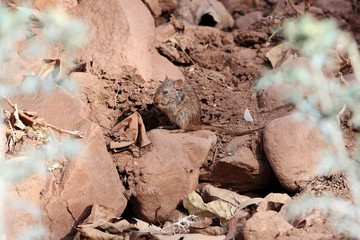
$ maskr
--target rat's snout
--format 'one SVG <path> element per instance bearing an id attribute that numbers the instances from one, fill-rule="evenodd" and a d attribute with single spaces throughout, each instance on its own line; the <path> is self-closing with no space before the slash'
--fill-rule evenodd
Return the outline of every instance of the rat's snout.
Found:
<path id="1" fill-rule="evenodd" d="M 162 97 L 160 96 L 155 96 L 153 100 L 155 105 L 159 105 L 161 103 Z"/>

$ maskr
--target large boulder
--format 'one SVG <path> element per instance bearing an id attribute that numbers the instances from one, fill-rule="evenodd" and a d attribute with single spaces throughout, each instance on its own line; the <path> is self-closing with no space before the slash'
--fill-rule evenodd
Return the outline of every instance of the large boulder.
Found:
<path id="1" fill-rule="evenodd" d="M 126 207 L 127 201 L 124 195 L 124 190 L 111 157 L 107 151 L 103 135 L 100 127 L 88 120 L 88 111 L 86 106 L 78 99 L 60 89 L 57 89 L 49 94 L 41 92 L 31 95 L 24 96 L 13 99 L 20 109 L 25 109 L 36 112 L 48 122 L 63 129 L 72 130 L 78 130 L 82 132 L 84 137 L 82 143 L 85 148 L 73 159 L 66 159 L 65 164 L 62 168 L 48 173 L 46 177 L 40 177 L 34 176 L 29 180 L 16 184 L 14 191 L 19 197 L 33 202 L 39 206 L 43 211 L 44 226 L 48 231 L 48 239 L 59 239 L 65 237 L 87 211 L 89 206 L 96 203 L 114 209 L 117 214 L 121 214 Z M 18 212 L 14 211 L 12 216 L 17 216 L 15 221 L 12 225 L 16 232 L 21 232 L 22 228 L 27 227 L 28 222 L 18 221 L 25 216 L 28 217 L 26 212 Z"/>
<path id="2" fill-rule="evenodd" d="M 183 198 L 197 187 L 200 168 L 206 159 L 209 151 L 216 143 L 216 135 L 209 131 L 199 131 L 188 133 L 180 133 L 176 134 L 165 130 L 153 130 L 149 132 L 149 137 L 153 145 L 152 151 L 145 154 L 137 160 L 135 166 L 140 172 L 136 178 L 138 179 L 135 184 L 136 195 L 131 203 L 134 211 L 138 217 L 150 222 L 168 220 L 171 215 Z"/>
<path id="3" fill-rule="evenodd" d="M 264 128 L 264 150 L 268 160 L 276 176 L 282 185 L 288 190 L 292 192 L 295 192 L 304 187 L 317 176 L 316 168 L 320 161 L 321 153 L 326 150 L 330 150 L 329 144 L 326 143 L 321 137 L 318 130 L 315 129 L 310 126 L 309 122 L 296 120 L 292 114 L 272 121 Z"/>
<path id="4" fill-rule="evenodd" d="M 108 75 L 118 75 L 121 70 L 121 66 L 129 65 L 136 68 L 138 72 L 147 83 L 150 79 L 163 80 L 167 76 L 174 79 L 183 78 L 182 73 L 166 59 L 158 54 L 154 47 L 155 37 L 155 29 L 154 20 L 149 11 L 141 0 L 122 0 L 118 1 L 114 0 L 107 1 L 105 5 L 103 1 L 97 0 L 90 0 L 88 1 L 83 1 L 77 7 L 72 9 L 73 15 L 88 24 L 90 36 L 90 42 L 77 53 L 77 58 L 87 61 L 93 61 L 93 64 L 104 70 Z"/>
<path id="5" fill-rule="evenodd" d="M 211 170 L 210 179 L 215 185 L 220 185 L 221 187 L 233 189 L 237 191 L 246 191 L 266 188 L 275 182 L 271 169 L 267 161 L 257 155 L 256 150 L 248 145 L 249 136 L 235 137 L 228 145 L 226 150 L 229 156 L 223 158 L 217 161 L 216 162 Z"/>

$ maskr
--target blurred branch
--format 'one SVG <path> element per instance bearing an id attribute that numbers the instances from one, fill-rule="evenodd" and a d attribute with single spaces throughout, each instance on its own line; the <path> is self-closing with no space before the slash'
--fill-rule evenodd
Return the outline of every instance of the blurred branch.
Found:
<path id="1" fill-rule="evenodd" d="M 61 134 L 65 133 L 78 138 L 83 138 L 81 132 L 77 131 L 71 131 L 62 129 L 55 126 L 51 124 L 49 124 L 44 121 L 36 121 L 23 112 L 25 111 L 19 110 L 19 116 L 24 119 L 25 119 L 32 124 L 42 126 L 40 127 L 45 127 L 53 129 L 55 131 L 56 131 Z M 3 97 L 4 100 L 15 110 L 16 110 L 16 106 L 7 98 Z"/>

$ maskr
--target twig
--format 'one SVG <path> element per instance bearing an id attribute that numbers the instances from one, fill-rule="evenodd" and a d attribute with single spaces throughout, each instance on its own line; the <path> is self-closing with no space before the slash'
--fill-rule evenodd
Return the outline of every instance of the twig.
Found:
<path id="1" fill-rule="evenodd" d="M 346 109 L 346 104 L 344 104 L 342 108 L 336 116 L 337 121 L 338 121 L 339 126 L 340 124 L 340 119 L 341 117 L 344 113 Z M 339 74 L 339 78 L 342 83 L 346 86 L 348 85 L 348 83 L 344 78 L 342 73 L 340 71 Z"/>
<path id="2" fill-rule="evenodd" d="M 297 15 L 301 15 L 304 13 L 302 11 L 298 9 L 292 1 L 293 0 L 286 0 L 286 1 L 290 6 L 296 13 Z"/>
<path id="3" fill-rule="evenodd" d="M 197 65 L 196 64 L 194 61 L 186 52 L 180 45 L 177 41 L 176 43 L 178 46 L 182 51 L 188 58 L 192 63 L 193 65 Z"/>
<path id="4" fill-rule="evenodd" d="M 312 184 L 318 180 L 319 178 L 319 176 L 316 176 L 305 188 L 297 195 L 301 195 L 312 186 Z"/>
<path id="5" fill-rule="evenodd" d="M 20 116 L 28 121 L 32 124 L 41 126 L 42 127 L 47 127 L 56 131 L 62 134 L 63 133 L 65 133 L 73 136 L 79 138 L 83 138 L 81 132 L 77 131 L 71 131 L 62 129 L 55 126 L 51 124 L 46 123 L 45 121 L 39 122 L 37 122 L 33 119 L 25 114 L 25 112 L 21 110 L 19 110 L 19 116 Z M 8 98 L 4 97 L 2 97 L 15 111 L 16 107 Z"/>
<path id="6" fill-rule="evenodd" d="M 213 164 L 216 158 L 216 156 L 218 153 L 219 148 L 221 144 L 222 143 L 220 138 L 219 137 L 219 142 L 216 144 L 214 154 L 212 160 L 212 162 Z"/>

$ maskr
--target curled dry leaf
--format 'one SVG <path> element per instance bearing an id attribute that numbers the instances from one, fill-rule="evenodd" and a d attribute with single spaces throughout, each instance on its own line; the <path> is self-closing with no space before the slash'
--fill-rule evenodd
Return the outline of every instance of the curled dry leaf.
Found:
<path id="1" fill-rule="evenodd" d="M 291 199 L 290 196 L 284 193 L 285 194 L 275 193 L 271 193 L 267 195 L 259 205 L 257 209 L 258 213 L 260 211 L 266 211 L 270 210 L 277 211 L 279 212 L 281 207 L 283 206 L 285 202 Z"/>
<path id="2" fill-rule="evenodd" d="M 250 197 L 238 194 L 235 192 L 225 189 L 218 188 L 213 186 L 209 184 L 206 185 L 201 188 L 200 192 L 202 197 L 206 202 L 219 199 L 229 203 L 233 205 L 233 206 L 237 206 L 241 203 L 249 199 L 250 199 Z"/>
<path id="3" fill-rule="evenodd" d="M 221 235 L 226 234 L 227 230 L 224 228 L 220 226 L 211 226 L 212 222 L 211 219 L 203 219 L 205 220 L 201 220 L 198 222 L 192 223 L 190 227 L 189 226 L 190 233 L 199 233 L 207 235 L 212 235 L 216 236 L 217 235 Z"/>
<path id="4" fill-rule="evenodd" d="M 17 129 L 24 130 L 26 127 L 24 123 L 20 120 L 19 111 L 16 103 L 14 106 L 14 111 L 12 115 L 13 115 L 14 119 L 14 124 L 13 124 Z"/>
<path id="5" fill-rule="evenodd" d="M 273 68 L 275 69 L 281 66 L 284 62 L 288 61 L 289 58 L 292 59 L 296 53 L 296 51 L 289 46 L 289 45 L 285 43 L 281 43 L 270 49 L 266 54 L 266 56 L 269 60 Z"/>
<path id="6" fill-rule="evenodd" d="M 111 130 L 116 131 L 123 133 L 123 137 L 125 136 L 124 140 L 120 142 L 116 141 L 114 141 L 110 142 L 110 149 L 114 150 L 115 151 L 118 149 L 124 148 L 136 143 L 140 146 L 138 147 L 143 147 L 151 143 L 146 133 L 146 130 L 142 119 L 140 113 L 136 112 L 131 115 L 119 123 Z"/>
<path id="7" fill-rule="evenodd" d="M 162 235 L 158 235 L 158 238 L 161 240 L 199 240 L 199 239 L 204 240 L 224 240 L 225 236 L 223 235 L 216 236 L 212 236 L 200 234 L 176 234 L 174 235 L 168 236 Z"/>
<path id="8" fill-rule="evenodd" d="M 190 193 L 183 199 L 183 204 L 186 209 L 187 209 L 189 213 L 203 218 L 207 218 L 205 217 L 212 218 L 219 217 L 219 218 L 228 220 L 232 217 L 236 209 L 236 207 L 229 203 L 221 200 L 218 200 L 212 201 L 208 203 L 204 203 L 203 199 L 201 197 L 197 192 L 194 191 Z"/>
<path id="9" fill-rule="evenodd" d="M 150 234 L 162 234 L 163 232 L 160 228 L 137 219 L 128 220 L 124 219 L 120 219 L 116 217 L 114 209 L 103 206 L 96 204 L 92 206 L 91 212 L 87 218 L 82 224 L 77 226 L 77 229 L 82 236 L 88 239 L 117 239 L 118 235 L 122 235 L 124 234 L 129 235 L 133 232 L 138 231 L 143 232 L 147 232 Z"/>
<path id="10" fill-rule="evenodd" d="M 111 219 L 116 218 L 115 211 L 114 209 L 103 206 L 98 204 L 94 204 L 91 209 L 91 211 L 89 215 L 85 220 L 84 223 L 92 223 L 97 222 L 103 220 L 103 221 L 107 221 Z"/>
<path id="11" fill-rule="evenodd" d="M 81 239 L 94 240 L 100 240 L 98 239 L 105 240 L 121 240 L 125 239 L 121 236 L 117 236 L 109 233 L 103 232 L 97 229 L 93 228 L 79 226 L 77 229 L 80 233 L 83 238 L 79 238 Z"/>

